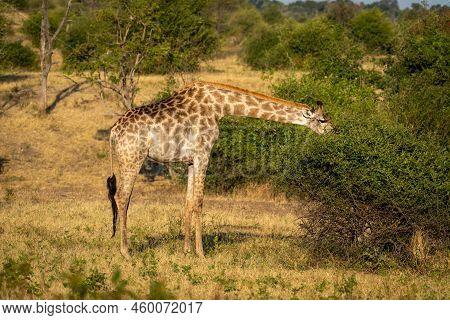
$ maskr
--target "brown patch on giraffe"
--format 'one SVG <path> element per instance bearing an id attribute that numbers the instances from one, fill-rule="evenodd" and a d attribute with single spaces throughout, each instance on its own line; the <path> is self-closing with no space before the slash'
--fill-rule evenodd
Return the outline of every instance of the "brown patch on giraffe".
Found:
<path id="1" fill-rule="evenodd" d="M 223 101 L 225 100 L 223 95 L 217 91 L 213 91 L 212 94 L 216 102 L 221 103 L 225 102 Z"/>
<path id="2" fill-rule="evenodd" d="M 236 93 L 235 91 L 233 94 L 227 96 L 227 98 L 228 102 L 233 103 L 233 104 L 241 101 L 241 97 L 239 97 Z"/>
<path id="3" fill-rule="evenodd" d="M 195 94 L 196 90 L 197 91 L 195 87 L 192 87 L 188 89 L 187 94 L 188 96 L 192 98 Z"/>
<path id="4" fill-rule="evenodd" d="M 223 110 L 223 106 L 219 104 L 218 105 L 217 103 L 213 105 L 213 109 L 217 115 L 222 116 L 224 115 Z"/>
<path id="5" fill-rule="evenodd" d="M 232 114 L 233 110 L 231 105 L 227 103 L 227 105 L 226 103 L 223 107 L 223 113 L 224 115 L 228 115 Z"/>
<path id="6" fill-rule="evenodd" d="M 189 120 L 193 123 L 197 123 L 198 119 L 200 116 L 197 114 L 192 114 L 189 118 Z"/>
<path id="7" fill-rule="evenodd" d="M 274 108 L 272 104 L 270 103 L 264 103 L 261 105 L 261 109 L 264 111 L 270 111 L 268 112 L 274 111 Z"/>
<path id="8" fill-rule="evenodd" d="M 161 111 L 160 111 L 156 113 L 154 119 L 155 122 L 161 122 L 164 118 L 164 117 Z"/>
<path id="9" fill-rule="evenodd" d="M 187 113 L 196 113 L 198 111 L 198 107 L 196 102 L 195 101 L 191 101 L 187 106 Z"/>
<path id="10" fill-rule="evenodd" d="M 173 131 L 172 134 L 175 136 L 179 136 L 181 134 L 182 130 L 182 126 L 178 125 L 175 125 L 174 129 L 173 127 Z"/>
<path id="11" fill-rule="evenodd" d="M 234 105 L 234 113 L 237 115 L 243 115 L 245 110 L 245 106 L 242 104 L 238 104 Z"/>
<path id="12" fill-rule="evenodd" d="M 255 100 L 253 97 L 249 96 L 247 96 L 246 99 L 246 104 L 249 106 L 258 106 L 259 103 L 256 101 Z"/>
<path id="13" fill-rule="evenodd" d="M 269 119 L 272 114 L 273 113 L 264 112 L 261 114 L 261 118 L 265 119 Z"/>
<path id="14" fill-rule="evenodd" d="M 206 95 L 203 100 L 202 103 L 208 105 L 213 102 L 212 98 L 208 95 Z"/>
<path id="15" fill-rule="evenodd" d="M 202 101 L 205 96 L 205 90 L 203 88 L 199 88 L 198 92 L 197 93 L 194 98 L 195 100 L 200 102 L 201 101 Z"/>
<path id="16" fill-rule="evenodd" d="M 252 107 L 254 108 L 250 108 L 248 114 L 248 116 L 253 117 L 257 117 L 257 116 L 259 112 L 259 108 L 257 107 Z"/>
<path id="17" fill-rule="evenodd" d="M 205 105 L 203 104 L 199 106 L 199 110 L 200 116 L 206 116 L 210 111 L 208 107 L 208 105 Z"/>

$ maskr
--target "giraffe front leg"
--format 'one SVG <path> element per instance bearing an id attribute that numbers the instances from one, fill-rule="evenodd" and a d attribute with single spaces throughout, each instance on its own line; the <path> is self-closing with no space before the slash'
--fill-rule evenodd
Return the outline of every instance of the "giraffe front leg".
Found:
<path id="1" fill-rule="evenodd" d="M 204 183 L 208 161 L 208 157 L 204 158 L 201 158 L 194 161 L 194 181 L 193 204 L 193 210 L 195 222 L 195 237 L 196 253 L 199 257 L 204 258 L 204 253 L 202 239 L 202 227 L 201 216 L 203 203 L 204 189 Z"/>
<path id="2" fill-rule="evenodd" d="M 184 223 L 185 221 L 184 230 L 184 252 L 188 254 L 191 250 L 191 223 L 193 208 L 193 201 L 194 179 L 194 166 L 189 164 L 188 171 L 188 179 L 186 197 L 184 212 Z"/>

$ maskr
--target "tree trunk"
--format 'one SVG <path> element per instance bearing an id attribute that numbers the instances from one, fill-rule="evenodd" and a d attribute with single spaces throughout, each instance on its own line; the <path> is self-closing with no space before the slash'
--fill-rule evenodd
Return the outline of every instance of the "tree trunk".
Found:
<path id="1" fill-rule="evenodd" d="M 40 39 L 40 51 L 41 55 L 40 59 L 41 73 L 40 103 L 39 110 L 41 114 L 45 114 L 47 109 L 47 90 L 48 74 L 50 70 L 51 64 L 51 43 L 49 32 L 48 7 L 48 0 L 42 0 L 42 15 Z"/>
<path id="2" fill-rule="evenodd" d="M 41 77 L 40 100 L 39 112 L 44 115 L 47 111 L 47 90 L 48 76 L 51 69 L 52 63 L 53 46 L 53 42 L 56 38 L 60 32 L 67 19 L 71 4 L 72 0 L 69 0 L 63 17 L 57 29 L 53 35 L 50 35 L 48 13 L 48 0 L 42 0 L 42 16 L 40 36 L 40 50 L 41 58 L 40 56 Z"/>
<path id="3" fill-rule="evenodd" d="M 48 103 L 47 102 L 47 90 L 48 74 L 45 74 L 43 71 L 41 75 L 41 81 L 40 79 L 41 84 L 40 89 L 40 106 L 39 110 L 41 114 L 45 114 L 46 112 Z"/>

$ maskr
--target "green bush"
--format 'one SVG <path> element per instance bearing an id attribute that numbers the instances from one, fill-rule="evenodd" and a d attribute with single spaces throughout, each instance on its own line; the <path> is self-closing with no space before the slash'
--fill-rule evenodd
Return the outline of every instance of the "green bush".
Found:
<path id="1" fill-rule="evenodd" d="M 0 43 L 3 42 L 6 37 L 11 31 L 10 23 L 0 12 Z"/>
<path id="2" fill-rule="evenodd" d="M 142 71 L 146 73 L 157 73 L 190 72 L 198 70 L 200 61 L 208 59 L 215 52 L 218 47 L 218 39 L 211 22 L 204 12 L 207 0 L 177 0 L 175 1 L 162 1 L 159 5 L 158 10 L 162 13 L 158 19 L 161 34 L 160 36 L 165 48 L 154 55 L 151 55 L 143 61 Z"/>
<path id="3" fill-rule="evenodd" d="M 23 23 L 21 30 L 31 41 L 33 46 L 37 48 L 40 46 L 40 31 L 41 25 L 42 15 L 38 10 L 29 16 Z M 56 30 L 62 18 L 62 11 L 58 10 L 49 10 L 49 25 L 50 33 L 53 34 Z M 58 47 L 59 45 L 58 41 L 56 41 L 54 46 Z"/>
<path id="4" fill-rule="evenodd" d="M 347 34 L 345 29 L 325 18 L 316 18 L 299 25 L 294 31 L 289 42 L 289 46 L 293 53 L 297 55 L 296 59 L 301 61 L 319 77 L 328 76 L 348 78 L 356 78 L 360 73 L 360 61 L 362 57 L 362 52 L 356 43 L 353 42 Z"/>
<path id="5" fill-rule="evenodd" d="M 389 18 L 382 13 L 377 7 L 369 10 L 363 10 L 352 19 L 351 26 L 352 34 L 366 45 L 369 50 L 374 51 L 376 50 L 381 51 L 389 51 L 391 47 L 394 34 L 393 29 L 393 25 Z"/>
<path id="6" fill-rule="evenodd" d="M 450 89 L 449 85 L 450 71 L 449 66 L 450 38 L 449 34 L 445 29 L 445 24 L 436 13 L 429 11 L 419 19 L 402 24 L 398 39 L 394 48 L 396 57 L 387 70 L 390 91 L 389 108 L 401 122 L 411 127 L 418 132 L 435 132 L 446 145 L 448 137 L 448 124 L 450 120 L 450 113 L 449 109 L 450 101 L 449 95 Z"/>
<path id="7" fill-rule="evenodd" d="M 411 263 L 415 260 L 410 249 L 410 241 L 415 231 L 423 230 L 435 245 L 441 245 L 449 231 L 448 203 L 447 194 L 448 186 L 447 148 L 435 143 L 432 136 L 417 135 L 406 127 L 393 121 L 388 113 L 382 111 L 373 90 L 354 81 L 319 80 L 305 75 L 301 80 L 287 79 L 274 86 L 274 94 L 284 98 L 311 104 L 316 100 L 322 100 L 336 130 L 332 134 L 319 136 L 301 127 L 248 119 L 225 119 L 221 124 L 220 138 L 213 152 L 208 174 L 208 185 L 223 190 L 228 190 L 250 181 L 271 181 L 277 190 L 296 197 L 306 197 L 317 201 L 321 205 L 312 216 L 302 221 L 305 242 L 321 258 L 332 255 L 353 261 L 369 268 L 385 267 L 393 257 L 400 262 Z"/>
<path id="8" fill-rule="evenodd" d="M 309 20 L 305 23 L 287 22 L 280 25 L 263 27 L 246 41 L 244 52 L 244 61 L 255 69 L 276 69 L 292 67 L 310 69 L 317 77 L 330 76 L 337 78 L 357 78 L 360 74 L 360 61 L 362 57 L 362 52 L 358 45 L 348 36 L 345 29 L 325 18 L 321 17 Z"/>
<path id="9" fill-rule="evenodd" d="M 242 8 L 236 11 L 230 18 L 228 29 L 228 34 L 233 36 L 240 40 L 245 39 L 249 35 L 254 33 L 261 29 L 265 24 L 262 18 L 261 14 L 257 9 L 253 7 L 247 8 Z"/>
<path id="10" fill-rule="evenodd" d="M 435 143 L 433 137 L 424 135 L 418 136 L 407 128 L 393 121 L 388 114 L 378 111 L 376 101 L 370 89 L 346 81 L 336 85 L 321 81 L 305 79 L 296 83 L 291 80 L 279 84 L 274 91 L 282 97 L 300 100 L 306 96 L 315 96 L 321 98 L 329 108 L 336 129 L 333 134 L 318 137 L 300 146 L 287 147 L 293 160 L 286 163 L 285 174 L 279 178 L 278 185 L 294 193 L 301 192 L 320 202 L 323 206 L 316 215 L 304 221 L 305 239 L 319 254 L 330 253 L 343 257 L 359 257 L 368 266 L 377 268 L 387 253 L 403 261 L 413 262 L 410 250 L 410 240 L 416 230 L 424 230 L 433 239 L 446 239 L 445 234 L 449 232 L 448 205 L 448 155 L 447 148 Z"/>
<path id="11" fill-rule="evenodd" d="M 290 58 L 289 53 L 289 49 L 287 45 L 287 39 L 290 33 L 290 29 L 289 24 L 282 24 L 284 25 L 269 26 L 265 25 L 259 30 L 255 31 L 254 35 L 248 38 L 244 45 L 244 51 L 243 49 L 244 60 L 250 67 L 257 69 L 278 69 L 287 68 L 293 66 L 293 62 Z"/>
<path id="12" fill-rule="evenodd" d="M 218 40 L 210 22 L 204 11 L 204 1 L 185 0 L 148 2 L 139 0 L 134 0 L 127 5 L 142 16 L 138 19 L 143 19 L 153 32 L 145 32 L 148 42 L 147 47 L 142 47 L 142 33 L 143 25 L 134 20 L 125 44 L 119 47 L 114 30 L 118 19 L 125 24 L 128 20 L 128 15 L 124 13 L 118 18 L 116 12 L 122 12 L 123 3 L 119 1 L 113 2 L 108 6 L 102 6 L 97 9 L 88 11 L 73 20 L 63 38 L 62 52 L 64 59 L 64 68 L 69 71 L 81 71 L 118 70 L 120 64 L 128 64 L 135 59 L 137 52 L 146 51 L 145 55 L 137 70 L 138 73 L 168 73 L 184 71 L 194 71 L 198 69 L 200 61 L 205 60 L 214 53 L 218 45 Z"/>
<path id="13" fill-rule="evenodd" d="M 285 20 L 285 17 L 281 11 L 281 6 L 275 3 L 271 3 L 263 7 L 261 11 L 262 16 L 265 21 L 271 25 L 281 23 Z"/>
<path id="14" fill-rule="evenodd" d="M 24 10 L 27 9 L 28 5 L 28 1 L 26 0 L 1 0 L 4 2 L 9 5 L 14 7 L 20 10 Z"/>
<path id="15" fill-rule="evenodd" d="M 22 45 L 20 41 L 12 42 L 0 44 L 0 68 L 5 69 L 12 69 L 33 70 L 37 69 L 37 62 L 38 58 L 35 52 L 29 48 Z"/>

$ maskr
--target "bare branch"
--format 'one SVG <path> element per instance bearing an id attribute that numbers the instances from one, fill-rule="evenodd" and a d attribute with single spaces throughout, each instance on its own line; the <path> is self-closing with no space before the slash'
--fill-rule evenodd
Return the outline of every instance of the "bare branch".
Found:
<path id="1" fill-rule="evenodd" d="M 68 0 L 67 6 L 62 20 L 61 21 L 57 29 L 53 35 L 51 39 L 52 44 L 53 42 L 61 31 L 63 26 L 65 23 L 67 19 L 68 15 L 71 5 L 72 0 Z"/>

